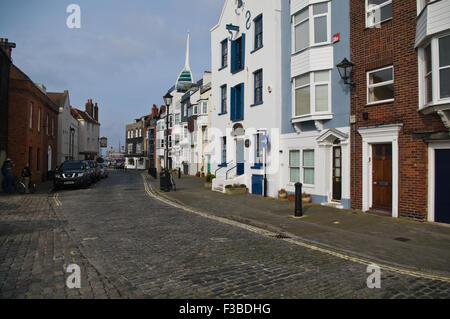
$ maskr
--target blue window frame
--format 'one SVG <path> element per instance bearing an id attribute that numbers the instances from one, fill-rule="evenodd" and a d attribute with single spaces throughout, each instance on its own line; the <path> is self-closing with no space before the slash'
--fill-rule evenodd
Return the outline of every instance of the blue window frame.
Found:
<path id="1" fill-rule="evenodd" d="M 245 61 L 245 34 L 241 34 L 243 35 L 239 38 L 231 42 L 231 71 L 232 73 L 236 73 L 244 69 Z"/>
<path id="2" fill-rule="evenodd" d="M 263 46 L 263 22 L 262 15 L 261 15 L 254 19 L 255 29 L 255 38 L 254 49 L 255 51 L 259 49 Z"/>
<path id="3" fill-rule="evenodd" d="M 221 114 L 226 114 L 227 112 L 227 85 L 223 85 L 222 87 L 221 85 Z"/>
<path id="4" fill-rule="evenodd" d="M 228 65 L 228 40 L 226 39 L 221 42 L 221 67 L 222 69 L 227 67 Z"/>
<path id="5" fill-rule="evenodd" d="M 254 104 L 262 104 L 263 102 L 263 71 L 262 69 L 255 72 L 254 73 Z"/>
<path id="6" fill-rule="evenodd" d="M 240 121 L 244 120 L 244 83 L 241 83 L 236 86 L 231 88 L 230 119 L 232 121 Z"/>

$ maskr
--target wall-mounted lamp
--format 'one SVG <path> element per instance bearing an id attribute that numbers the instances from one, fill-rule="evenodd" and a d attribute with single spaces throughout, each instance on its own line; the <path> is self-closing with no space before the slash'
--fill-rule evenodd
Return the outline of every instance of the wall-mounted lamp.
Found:
<path id="1" fill-rule="evenodd" d="M 355 83 L 351 82 L 349 82 L 354 66 L 355 65 L 351 62 L 346 59 L 348 58 L 344 58 L 340 63 L 336 65 L 338 69 L 340 76 L 341 77 L 345 84 L 352 86 L 350 87 L 355 87 Z"/>

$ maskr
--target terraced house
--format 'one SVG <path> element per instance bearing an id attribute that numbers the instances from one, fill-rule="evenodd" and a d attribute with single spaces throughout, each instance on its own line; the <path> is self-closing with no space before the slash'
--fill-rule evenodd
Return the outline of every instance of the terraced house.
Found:
<path id="1" fill-rule="evenodd" d="M 366 211 L 375 211 L 394 217 L 403 217 L 440 222 L 450 222 L 449 198 L 450 188 L 450 137 L 449 133 L 450 95 L 450 0 L 427 1 L 365 0 L 350 0 L 351 29 L 351 57 L 354 67 L 351 114 L 354 118 L 351 131 L 352 147 L 352 206 Z"/>
<path id="2" fill-rule="evenodd" d="M 219 22 L 211 31 L 212 61 L 212 84 L 211 123 L 210 134 L 212 146 L 211 171 L 216 177 L 213 182 L 213 189 L 224 193 L 227 184 L 245 184 L 252 194 L 276 196 L 280 182 L 279 170 L 280 130 L 282 119 L 282 105 L 290 105 L 290 45 L 291 41 L 290 26 L 290 9 L 289 0 L 236 1 L 229 0 L 225 2 Z"/>
<path id="3" fill-rule="evenodd" d="M 313 202 L 350 209 L 350 87 L 343 83 L 336 65 L 350 56 L 350 25 L 348 0 L 322 1 L 291 0 L 290 5 L 290 15 L 289 38 L 293 40 L 289 47 L 290 74 L 289 93 L 292 103 L 285 102 L 282 106 L 280 161 L 280 187 L 289 192 L 295 192 L 295 183 L 301 182 L 305 193 L 310 194 Z"/>

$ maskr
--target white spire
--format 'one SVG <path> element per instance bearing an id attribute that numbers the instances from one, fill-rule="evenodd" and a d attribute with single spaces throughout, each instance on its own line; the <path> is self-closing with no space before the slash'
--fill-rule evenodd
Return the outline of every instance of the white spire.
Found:
<path id="1" fill-rule="evenodd" d="M 188 30 L 187 42 L 186 55 L 185 69 L 186 71 L 190 71 L 191 70 L 190 67 L 190 34 Z"/>

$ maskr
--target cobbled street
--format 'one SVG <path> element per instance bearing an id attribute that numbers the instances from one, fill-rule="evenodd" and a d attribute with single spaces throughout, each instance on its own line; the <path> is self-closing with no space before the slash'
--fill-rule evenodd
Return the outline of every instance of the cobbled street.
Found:
<path id="1" fill-rule="evenodd" d="M 289 243 L 283 239 L 273 238 L 191 213 L 154 199 L 147 194 L 141 174 L 115 171 L 110 173 L 110 177 L 85 190 L 62 190 L 55 194 L 6 197 L 0 197 L 0 298 L 376 298 L 450 298 L 450 282 L 419 278 L 404 274 L 381 270 L 381 289 L 369 289 L 366 284 L 368 275 L 365 265 Z M 65 268 L 69 263 L 81 266 L 81 289 L 70 289 L 66 287 L 67 274 Z"/>

